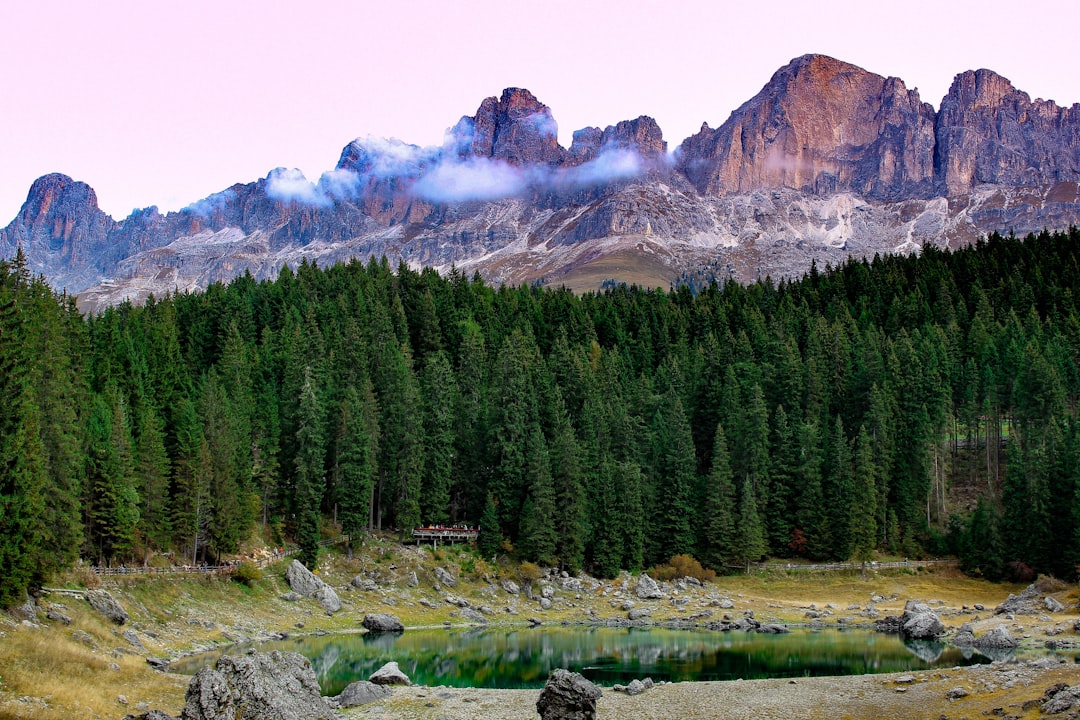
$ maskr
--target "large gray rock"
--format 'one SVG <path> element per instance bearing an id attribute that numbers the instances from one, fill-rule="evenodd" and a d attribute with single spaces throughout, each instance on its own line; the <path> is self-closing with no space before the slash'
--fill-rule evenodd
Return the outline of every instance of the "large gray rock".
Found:
<path id="1" fill-rule="evenodd" d="M 354 707 L 390 697 L 391 691 L 388 686 L 376 684 L 369 681 L 355 681 L 347 686 L 335 699 L 341 708 Z"/>
<path id="2" fill-rule="evenodd" d="M 951 643 L 959 647 L 969 647 L 974 645 L 975 639 L 972 623 L 964 623 L 958 630 Z"/>
<path id="3" fill-rule="evenodd" d="M 664 595 L 657 584 L 655 580 L 643 572 L 639 577 L 636 588 L 636 593 L 639 598 L 644 599 L 662 599 Z"/>
<path id="4" fill-rule="evenodd" d="M 87 600 L 93 608 L 113 622 L 119 625 L 123 625 L 129 619 L 129 615 L 108 591 L 102 590 L 88 590 L 85 596 Z"/>
<path id="5" fill-rule="evenodd" d="M 516 595 L 520 592 L 520 588 L 517 583 L 510 579 L 506 579 L 502 581 L 502 587 L 505 592 L 511 595 Z"/>
<path id="6" fill-rule="evenodd" d="M 934 639 L 945 633 L 945 626 L 934 612 L 920 612 L 912 615 L 903 625 L 901 631 L 905 637 L 913 639 Z"/>
<path id="7" fill-rule="evenodd" d="M 1052 596 L 1047 596 L 1044 600 L 1044 605 L 1047 611 L 1051 613 L 1059 613 L 1064 611 L 1065 607 L 1062 603 Z"/>
<path id="8" fill-rule="evenodd" d="M 336 593 L 329 585 L 323 584 L 323 586 L 316 590 L 313 596 L 328 615 L 332 615 L 341 610 L 342 604 Z"/>
<path id="9" fill-rule="evenodd" d="M 294 559 L 290 565 L 286 572 L 286 579 L 291 589 L 304 597 L 312 597 L 325 583 L 315 575 L 298 560 Z"/>
<path id="10" fill-rule="evenodd" d="M 1018 643 L 1004 626 L 998 626 L 988 631 L 983 635 L 975 639 L 973 644 L 978 648 L 991 649 L 1009 649 L 1017 647 Z"/>
<path id="11" fill-rule="evenodd" d="M 334 590 L 309 570 L 298 560 L 293 560 L 286 572 L 286 578 L 292 591 L 304 597 L 314 598 L 327 613 L 331 615 L 339 611 L 343 605 Z"/>
<path id="12" fill-rule="evenodd" d="M 399 619 L 392 615 L 382 613 L 366 614 L 362 621 L 362 625 L 372 633 L 395 632 L 402 632 L 405 628 Z"/>
<path id="13" fill-rule="evenodd" d="M 181 720 L 334 720 L 336 714 L 322 696 L 318 682 L 309 661 L 298 653 L 273 652 L 239 656 L 225 656 L 220 658 L 213 669 L 204 666 L 189 684 Z"/>
<path id="14" fill-rule="evenodd" d="M 369 677 L 370 682 L 380 685 L 412 685 L 411 681 L 400 669 L 397 662 L 392 661 L 387 663 Z"/>
<path id="15" fill-rule="evenodd" d="M 448 587 L 454 587 L 456 584 L 456 579 L 445 569 L 441 567 L 436 567 L 434 573 L 439 583 Z"/>
<path id="16" fill-rule="evenodd" d="M 1044 700 L 1041 705 L 1041 712 L 1044 714 L 1059 714 L 1075 709 L 1080 703 L 1080 686 L 1070 687 L 1060 687 L 1056 686 L 1048 689 L 1044 696 Z"/>
<path id="17" fill-rule="evenodd" d="M 460 617 L 467 622 L 478 624 L 488 624 L 489 621 L 478 611 L 471 608 L 463 608 L 460 612 Z"/>
<path id="18" fill-rule="evenodd" d="M 537 702 L 537 708 L 542 720 L 595 720 L 597 716 L 597 701 L 602 695 L 601 689 L 579 674 L 563 669 L 556 669 L 551 674 Z"/>

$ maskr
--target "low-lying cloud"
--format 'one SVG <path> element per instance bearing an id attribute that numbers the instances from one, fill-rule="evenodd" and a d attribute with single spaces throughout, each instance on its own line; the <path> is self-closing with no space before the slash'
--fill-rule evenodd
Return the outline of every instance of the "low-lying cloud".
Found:
<path id="1" fill-rule="evenodd" d="M 596 158 L 577 166 L 554 168 L 542 165 L 520 166 L 481 156 L 459 156 L 462 138 L 455 136 L 442 148 L 422 148 L 399 141 L 367 138 L 355 141 L 347 150 L 341 167 L 323 174 L 317 182 L 309 181 L 300 170 L 276 169 L 266 178 L 266 193 L 272 199 L 326 208 L 336 202 L 355 200 L 372 182 L 393 179 L 401 181 L 403 190 L 431 203 L 487 202 L 520 196 L 530 191 L 570 191 L 603 185 L 640 176 L 647 169 L 640 155 L 632 149 L 611 147 L 602 150 Z"/>

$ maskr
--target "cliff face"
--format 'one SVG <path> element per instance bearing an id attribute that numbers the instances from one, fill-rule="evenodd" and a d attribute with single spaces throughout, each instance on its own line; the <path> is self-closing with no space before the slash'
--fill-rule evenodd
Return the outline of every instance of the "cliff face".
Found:
<path id="1" fill-rule="evenodd" d="M 928 195 L 932 187 L 934 139 L 934 113 L 931 106 L 920 101 L 917 91 L 909 91 L 899 79 L 882 77 L 825 56 L 812 55 L 799 58 L 779 70 L 758 95 L 734 112 L 722 126 L 712 131 L 707 125 L 680 146 L 679 167 L 701 193 L 711 195 L 739 193 L 770 187 L 787 187 L 821 195 L 836 192 L 854 192 L 867 197 L 883 199 Z"/>
<path id="2" fill-rule="evenodd" d="M 226 280 L 245 271 L 263 278 L 305 258 L 323 263 L 375 255 L 420 265 L 478 271 L 491 282 L 551 282 L 585 289 L 610 279 L 666 286 L 682 273 L 702 270 L 747 281 L 767 272 L 775 277 L 800 274 L 812 261 L 838 263 L 850 254 L 917 251 L 924 243 L 956 247 L 993 230 L 1019 233 L 1080 223 L 1080 105 L 1065 108 L 1029 97 L 989 70 L 958 74 L 938 113 L 898 78 L 886 78 L 825 56 L 808 54 L 778 70 L 760 92 L 714 130 L 705 125 L 671 156 L 658 124 L 648 116 L 575 132 L 570 149 L 560 147 L 552 111 L 525 89 L 509 88 L 448 129 L 443 146 L 423 147 L 369 137 L 346 144 L 335 169 L 312 183 L 295 171 L 276 169 L 257 182 L 234 185 L 179 212 L 164 215 L 149 207 L 117 223 L 99 210 L 92 188 L 60 174 L 36 180 L 19 215 L 0 234 L 0 258 L 22 246 L 33 270 L 81 297 L 88 307 Z"/>
<path id="3" fill-rule="evenodd" d="M 1016 90 L 1008 80 L 987 69 L 964 72 L 957 76 L 942 102 L 936 125 L 937 157 L 935 162 L 936 184 L 939 190 L 953 196 L 962 194 L 983 183 L 1017 186 L 1079 181 L 1080 177 L 1080 104 L 1063 109 L 1051 101 L 1037 100 L 1032 102 L 1027 94 Z"/>

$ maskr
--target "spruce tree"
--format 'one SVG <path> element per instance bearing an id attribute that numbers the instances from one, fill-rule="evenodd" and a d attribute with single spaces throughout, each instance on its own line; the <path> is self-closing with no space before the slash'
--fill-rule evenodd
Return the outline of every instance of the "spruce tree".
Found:
<path id="1" fill-rule="evenodd" d="M 726 438 L 722 425 L 717 425 L 714 436 L 711 469 L 707 478 L 702 520 L 701 559 L 708 566 L 719 569 L 730 559 L 735 558 L 736 546 L 736 514 L 741 509 L 737 504 Z"/>
<path id="2" fill-rule="evenodd" d="M 865 563 L 872 559 L 877 542 L 877 498 L 876 469 L 873 459 L 873 446 L 871 437 L 865 426 L 861 426 L 855 448 L 852 494 L 849 500 L 850 508 L 850 532 L 852 557 L 863 564 L 863 571 L 865 575 Z"/>
<path id="3" fill-rule="evenodd" d="M 299 560 L 312 571 L 317 565 L 322 495 L 325 489 L 324 463 L 325 459 L 325 439 L 323 429 L 323 416 L 313 377 L 309 368 L 305 368 L 303 384 L 300 392 L 296 441 L 297 451 L 295 463 L 296 479 L 295 497 L 296 501 L 296 538 L 300 551 Z"/>

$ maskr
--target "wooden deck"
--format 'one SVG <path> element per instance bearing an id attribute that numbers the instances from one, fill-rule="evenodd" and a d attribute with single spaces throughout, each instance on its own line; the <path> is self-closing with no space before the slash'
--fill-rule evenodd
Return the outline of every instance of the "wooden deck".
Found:
<path id="1" fill-rule="evenodd" d="M 430 541 L 435 547 L 440 540 L 454 544 L 458 542 L 473 542 L 478 538 L 479 530 L 474 528 L 460 528 L 435 526 L 415 528 L 412 532 L 412 536 L 418 543 Z"/>

